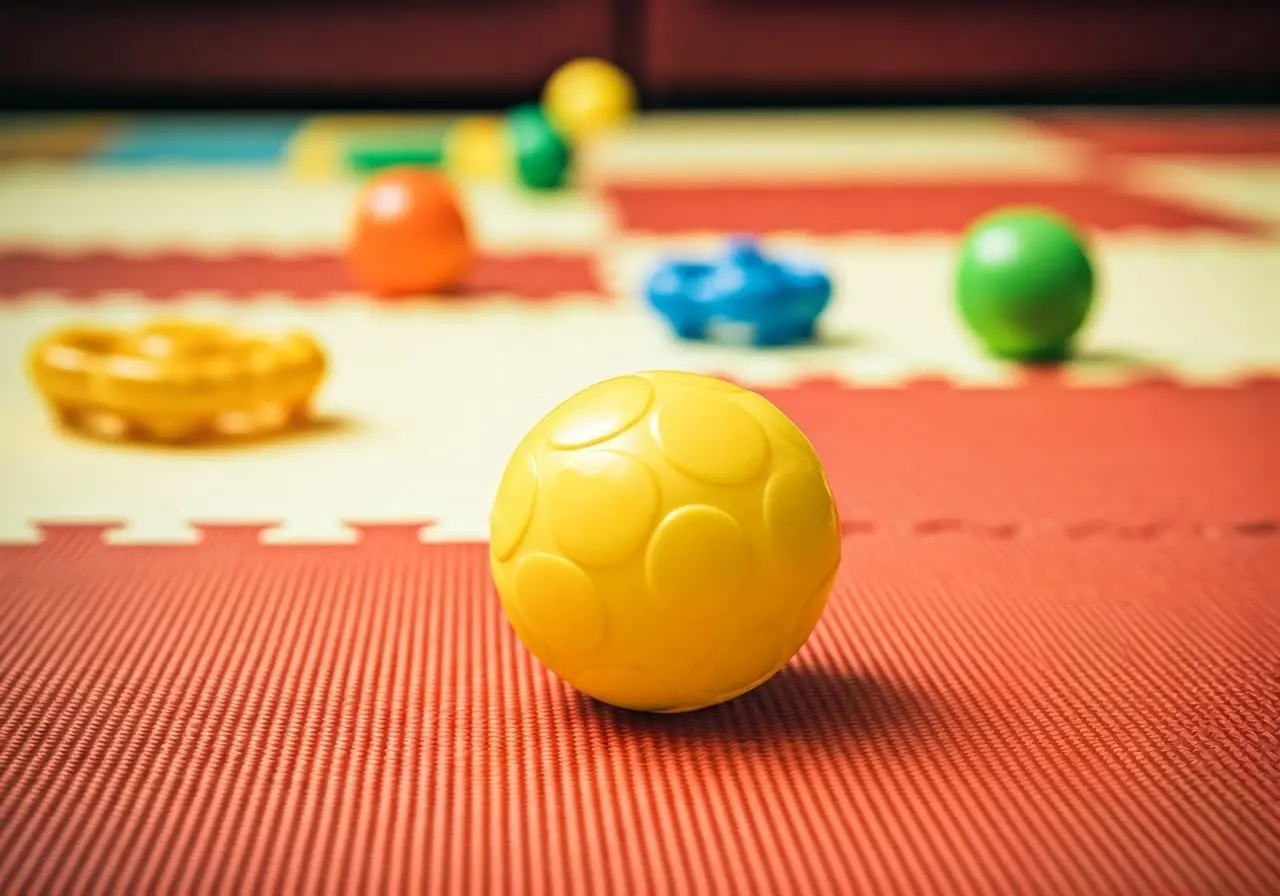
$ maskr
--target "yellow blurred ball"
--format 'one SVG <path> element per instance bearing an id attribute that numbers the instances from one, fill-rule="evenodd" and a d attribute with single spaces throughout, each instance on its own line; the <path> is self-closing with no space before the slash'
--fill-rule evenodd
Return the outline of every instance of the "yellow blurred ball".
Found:
<path id="1" fill-rule="evenodd" d="M 565 681 L 595 699 L 623 708 L 660 712 L 688 711 L 727 701 L 764 683 L 788 662 L 807 640 L 825 607 L 842 552 L 837 512 L 821 463 L 800 430 L 764 397 L 714 377 L 674 372 L 649 372 L 602 381 L 572 396 L 540 421 L 517 447 L 502 477 L 491 515 L 491 566 L 504 611 L 520 639 L 537 659 Z"/>
<path id="2" fill-rule="evenodd" d="M 623 71 L 609 62 L 599 59 L 578 59 L 564 65 L 554 73 L 545 86 L 543 96 L 543 108 L 554 126 L 571 139 L 587 137 L 612 129 L 630 119 L 635 113 L 637 102 L 635 86 Z"/>
<path id="3" fill-rule="evenodd" d="M 512 151 L 501 118 L 475 116 L 461 118 L 448 130 L 444 145 L 444 166 L 450 173 L 462 178 L 484 180 L 496 180 L 508 174 L 511 164 Z"/>

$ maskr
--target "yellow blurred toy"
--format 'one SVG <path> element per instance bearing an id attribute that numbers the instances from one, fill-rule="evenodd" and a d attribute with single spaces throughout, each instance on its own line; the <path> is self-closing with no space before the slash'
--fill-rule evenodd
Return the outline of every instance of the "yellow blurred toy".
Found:
<path id="1" fill-rule="evenodd" d="M 509 174 L 513 154 L 503 120 L 497 117 L 469 116 L 458 120 L 449 130 L 445 138 L 443 156 L 444 166 L 449 173 L 465 179 L 496 180 Z"/>
<path id="2" fill-rule="evenodd" d="M 636 90 L 628 76 L 616 66 L 604 60 L 587 58 L 575 60 L 564 65 L 555 72 L 544 87 L 542 104 L 551 122 L 572 140 L 593 136 L 617 127 L 633 117 L 637 104 Z"/>
<path id="3" fill-rule="evenodd" d="M 491 566 L 504 610 L 520 639 L 543 665 L 589 696 L 618 707 L 659 712 L 689 711 L 727 701 L 767 681 L 803 646 L 824 610 L 842 552 L 837 512 L 822 466 L 800 429 L 764 397 L 714 377 L 674 372 L 650 372 L 607 380 L 581 391 L 550 412 L 519 444 L 503 475 L 491 516 Z"/>
<path id="4" fill-rule="evenodd" d="M 261 434 L 282 429 L 307 417 L 310 403 L 326 372 L 325 354 L 312 339 L 296 332 L 276 338 L 244 334 L 216 324 L 163 320 L 135 329 L 67 327 L 47 335 L 31 349 L 28 368 L 36 387 L 62 424 L 98 438 L 176 443 Z"/>

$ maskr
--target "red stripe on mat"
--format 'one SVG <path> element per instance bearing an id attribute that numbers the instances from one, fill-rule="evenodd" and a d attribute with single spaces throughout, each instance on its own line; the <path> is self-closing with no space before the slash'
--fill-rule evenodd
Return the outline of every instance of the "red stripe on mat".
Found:
<path id="1" fill-rule="evenodd" d="M 1007 204 L 1038 204 L 1054 208 L 1086 227 L 1107 232 L 1139 229 L 1169 232 L 1204 230 L 1243 235 L 1265 234 L 1261 224 L 1159 198 L 1123 192 L 1101 183 L 953 183 L 920 184 L 843 182 L 827 184 L 615 184 L 608 188 L 623 228 L 632 232 L 677 233 L 708 230 L 736 232 L 802 231 L 813 234 L 834 235 L 856 232 L 890 234 L 959 233 L 983 213 Z"/>
<path id="2" fill-rule="evenodd" d="M 1025 390 L 987 391 L 924 386 L 861 393 L 815 385 L 771 394 L 815 438 L 848 513 L 865 515 L 846 538 L 846 559 L 822 625 L 795 663 L 766 686 L 728 705 L 682 717 L 649 717 L 609 710 L 577 696 L 539 669 L 510 634 L 492 590 L 484 545 L 419 545 L 414 526 L 365 527 L 356 546 L 262 546 L 254 527 L 207 528 L 200 546 L 107 547 L 95 528 L 50 529 L 44 544 L 0 549 L 0 892 L 249 892 L 702 893 L 1273 893 L 1280 878 L 1280 602 L 1280 499 L 1275 457 L 1278 383 L 1209 390 L 1152 387 L 1091 392 L 1037 382 Z M 1204 517 L 1235 525 L 1187 525 Z"/>
<path id="3" fill-rule="evenodd" d="M 55 291 L 74 298 L 89 298 L 112 291 L 135 291 L 160 300 L 195 291 L 216 291 L 239 299 L 268 292 L 287 293 L 293 298 L 308 299 L 355 291 L 341 257 L 325 253 L 299 254 L 236 253 L 227 255 L 172 252 L 134 254 L 111 252 L 63 253 L 29 250 L 0 251 L 0 297 L 13 297 L 37 291 Z M 451 294 L 462 296 L 501 294 L 520 299 L 548 300 L 568 293 L 606 298 L 593 257 L 580 255 L 539 254 L 480 257 L 464 283 Z"/>
<path id="4" fill-rule="evenodd" d="M 1203 157 L 1210 158 L 1280 158 L 1280 116 L 1272 115 L 1249 116 L 1219 114 L 1112 118 L 1104 114 L 1081 117 L 1046 115 L 1031 118 L 1035 123 L 1059 135 L 1082 140 L 1106 152 L 1126 155 Z"/>

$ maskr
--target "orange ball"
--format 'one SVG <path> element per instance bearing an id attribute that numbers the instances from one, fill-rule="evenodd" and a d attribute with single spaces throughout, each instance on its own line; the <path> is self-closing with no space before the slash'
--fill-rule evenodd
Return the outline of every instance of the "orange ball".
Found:
<path id="1" fill-rule="evenodd" d="M 359 288 L 382 296 L 400 296 L 438 292 L 456 284 L 468 271 L 474 256 L 469 230 L 452 186 L 440 175 L 425 169 L 393 168 L 380 173 L 363 189 L 358 200 L 348 250 L 348 265 Z"/>

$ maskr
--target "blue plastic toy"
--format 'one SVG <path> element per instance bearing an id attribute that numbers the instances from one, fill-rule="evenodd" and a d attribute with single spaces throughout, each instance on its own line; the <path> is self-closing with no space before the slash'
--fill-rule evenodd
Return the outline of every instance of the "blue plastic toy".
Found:
<path id="1" fill-rule="evenodd" d="M 646 287 L 647 298 L 652 307 L 667 320 L 678 337 L 692 340 L 711 339 L 720 330 L 742 330 L 751 344 L 758 346 L 775 346 L 812 341 L 817 320 L 829 303 L 833 289 L 829 277 L 816 267 L 766 256 L 753 238 L 739 236 L 730 240 L 722 257 L 713 261 L 674 260 L 663 263 L 651 274 Z"/>

